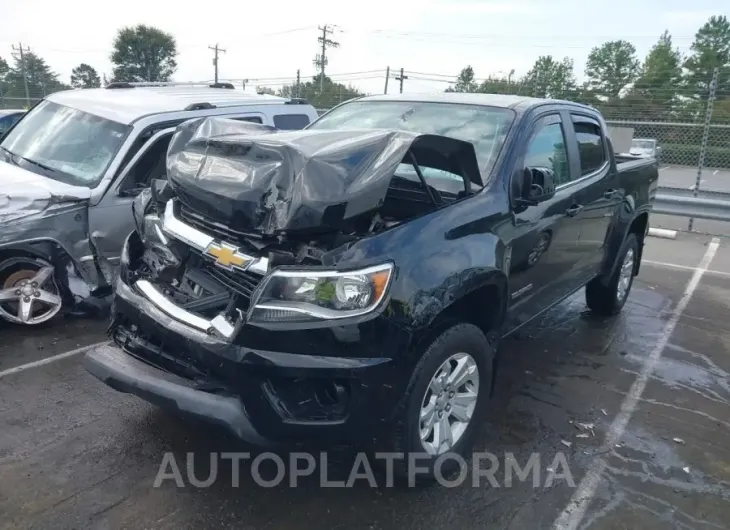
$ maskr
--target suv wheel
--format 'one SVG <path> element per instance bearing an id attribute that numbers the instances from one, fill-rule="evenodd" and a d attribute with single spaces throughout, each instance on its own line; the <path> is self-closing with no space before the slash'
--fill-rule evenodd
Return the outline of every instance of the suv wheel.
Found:
<path id="1" fill-rule="evenodd" d="M 494 350 L 481 330 L 472 324 L 461 323 L 449 328 L 430 344 L 415 369 L 396 418 L 395 451 L 405 453 L 398 472 L 402 479 L 417 468 L 426 468 L 425 474 L 413 477 L 417 480 L 433 480 L 439 471 L 445 477 L 459 469 L 458 455 L 466 462 L 491 392 L 494 355 Z M 417 455 L 414 466 L 408 469 L 410 455 Z"/>
<path id="2" fill-rule="evenodd" d="M 631 233 L 627 237 L 618 255 L 617 262 L 618 264 L 612 276 L 606 285 L 602 284 L 599 278 L 594 279 L 586 285 L 586 303 L 590 310 L 599 315 L 608 316 L 613 315 L 621 311 L 627 299 L 632 286 L 638 258 L 638 242 L 635 234 Z"/>
<path id="3" fill-rule="evenodd" d="M 56 316 L 62 308 L 62 302 L 59 290 L 54 278 L 54 268 L 47 262 L 27 257 L 12 257 L 0 263 L 0 317 L 12 323 L 28 325 L 33 325 L 45 322 Z"/>

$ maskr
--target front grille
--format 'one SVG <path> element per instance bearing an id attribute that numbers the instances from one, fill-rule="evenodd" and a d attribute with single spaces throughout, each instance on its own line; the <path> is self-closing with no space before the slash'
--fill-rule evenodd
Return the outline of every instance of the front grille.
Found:
<path id="1" fill-rule="evenodd" d="M 187 266 L 197 268 L 223 286 L 226 290 L 236 293 L 238 297 L 237 308 L 244 310 L 248 309 L 253 292 L 262 280 L 263 276 L 250 272 L 235 270 L 227 270 L 216 265 L 213 261 L 202 254 L 196 249 L 190 249 L 193 250 L 192 262 L 188 261 Z M 242 244 L 248 244 L 245 233 L 234 230 L 222 224 L 210 220 L 183 203 L 179 203 L 178 218 L 185 223 L 223 242 Z"/>
<path id="2" fill-rule="evenodd" d="M 262 276 L 251 272 L 236 270 L 228 270 L 215 265 L 212 261 L 196 251 L 194 254 L 194 263 L 189 263 L 188 266 L 194 265 L 204 272 L 208 277 L 212 278 L 226 289 L 239 295 L 237 307 L 243 310 L 247 310 L 250 304 L 251 297 L 254 291 L 262 280 Z"/>
<path id="3" fill-rule="evenodd" d="M 204 216 L 196 212 L 185 204 L 180 203 L 179 213 L 178 213 L 180 220 L 193 227 L 215 238 L 230 242 L 241 243 L 246 244 L 246 238 L 247 234 L 232 229 L 220 223 L 215 222 L 208 219 Z"/>

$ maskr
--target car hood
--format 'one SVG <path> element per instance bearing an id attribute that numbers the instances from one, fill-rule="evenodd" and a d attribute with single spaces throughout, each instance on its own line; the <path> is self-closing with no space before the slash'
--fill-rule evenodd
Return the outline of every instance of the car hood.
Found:
<path id="1" fill-rule="evenodd" d="M 0 223 L 14 222 L 25 217 L 43 212 L 53 205 L 62 203 L 86 200 L 91 196 L 88 188 L 70 185 L 47 178 L 6 162 L 0 160 Z"/>
<path id="2" fill-rule="evenodd" d="M 283 132 L 271 127 L 221 118 L 204 118 L 187 122 L 179 126 L 169 146 L 167 162 L 167 175 L 173 189 L 181 201 L 205 216 L 241 231 L 253 231 L 270 235 L 286 231 L 340 229 L 343 221 L 378 208 L 382 203 L 393 175 L 410 150 L 420 165 L 464 175 L 475 184 L 483 185 L 474 148 L 471 143 L 441 136 L 393 130 L 303 130 Z"/>

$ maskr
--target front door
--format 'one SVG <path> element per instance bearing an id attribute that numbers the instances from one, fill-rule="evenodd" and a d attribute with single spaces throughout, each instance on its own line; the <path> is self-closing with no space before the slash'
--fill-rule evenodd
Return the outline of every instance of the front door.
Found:
<path id="1" fill-rule="evenodd" d="M 560 113 L 541 116 L 535 123 L 523 155 L 518 162 L 513 178 L 519 178 L 526 168 L 541 168 L 552 172 L 556 189 L 555 196 L 536 205 L 514 209 L 514 235 L 510 246 L 511 250 L 509 273 L 510 308 L 508 320 L 508 331 L 517 327 L 559 300 L 567 293 L 579 287 L 574 273 L 581 259 L 576 249 L 579 235 L 579 224 L 576 216 L 574 190 L 570 185 L 572 171 L 568 159 L 565 129 Z"/>
<path id="2" fill-rule="evenodd" d="M 122 171 L 119 177 L 109 188 L 100 203 L 90 208 L 89 215 L 90 232 L 97 251 L 102 258 L 113 265 L 118 263 L 124 241 L 135 228 L 132 210 L 132 202 L 141 190 L 149 186 L 152 179 L 165 178 L 166 174 L 165 163 L 166 151 L 174 129 L 170 128 L 155 133 L 139 150 Z"/>

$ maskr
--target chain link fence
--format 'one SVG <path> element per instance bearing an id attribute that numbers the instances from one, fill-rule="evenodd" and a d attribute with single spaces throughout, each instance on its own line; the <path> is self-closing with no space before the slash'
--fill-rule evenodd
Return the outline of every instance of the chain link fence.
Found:
<path id="1" fill-rule="evenodd" d="M 31 107 L 41 100 L 43 97 L 32 97 L 28 99 L 24 97 L 0 97 L 0 109 L 26 109 Z"/>

